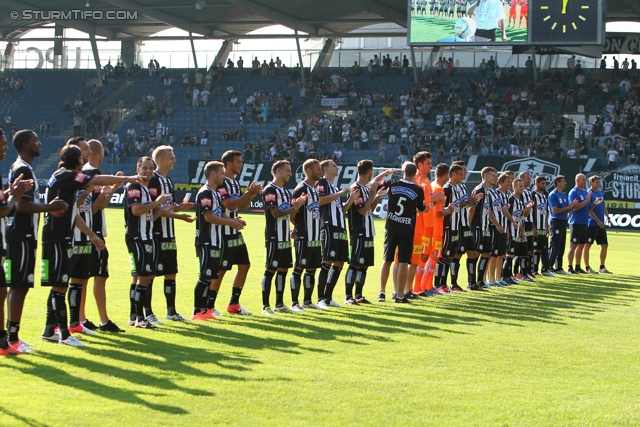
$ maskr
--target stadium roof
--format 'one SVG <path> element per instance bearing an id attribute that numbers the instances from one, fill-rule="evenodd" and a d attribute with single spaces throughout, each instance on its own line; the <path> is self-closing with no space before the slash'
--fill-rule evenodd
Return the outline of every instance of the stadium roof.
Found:
<path id="1" fill-rule="evenodd" d="M 82 10 L 101 11 L 105 13 L 109 10 L 138 12 L 137 20 L 60 19 L 54 20 L 36 16 L 31 19 L 12 19 L 11 14 L 5 12 L 0 17 L 0 39 L 9 41 L 20 37 L 31 30 L 53 22 L 91 34 L 111 39 L 145 39 L 162 30 L 177 28 L 192 32 L 197 37 L 228 39 L 240 38 L 248 33 L 261 28 L 278 24 L 296 30 L 306 35 L 321 37 L 343 37 L 353 31 L 373 24 L 392 23 L 405 28 L 407 19 L 406 0 L 185 0 L 55 0 L 0 0 L 0 11 L 18 11 L 21 18 L 23 10 L 50 11 L 54 8 L 61 11 Z M 607 21 L 640 21 L 640 0 L 609 0 L 607 7 Z"/>

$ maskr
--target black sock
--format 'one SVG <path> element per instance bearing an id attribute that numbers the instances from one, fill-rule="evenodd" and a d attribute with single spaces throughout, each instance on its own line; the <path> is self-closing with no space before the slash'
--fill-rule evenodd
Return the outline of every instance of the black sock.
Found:
<path id="1" fill-rule="evenodd" d="M 514 275 L 519 273 L 520 271 L 520 265 L 521 265 L 519 256 L 515 256 L 514 259 L 514 264 L 513 269 Z"/>
<path id="2" fill-rule="evenodd" d="M 524 257 L 519 257 L 520 271 L 520 273 L 524 278 L 527 274 L 526 268 L 527 264 L 527 257 L 526 257 L 522 256 Z"/>
<path id="3" fill-rule="evenodd" d="M 486 269 L 488 265 L 489 259 L 487 258 L 481 257 L 478 263 L 477 283 L 483 282 L 484 284 L 484 277 Z"/>
<path id="4" fill-rule="evenodd" d="M 171 279 L 164 279 L 164 291 L 167 307 L 167 315 L 175 315 L 176 313 L 175 307 L 176 291 L 176 281 Z"/>
<path id="5" fill-rule="evenodd" d="M 367 268 L 365 267 L 366 268 L 361 268 L 357 271 L 355 281 L 355 299 L 359 299 L 363 298 L 363 288 L 365 283 L 367 272 Z"/>
<path id="6" fill-rule="evenodd" d="M 460 259 L 458 258 L 453 258 L 451 261 L 450 267 L 451 277 L 451 285 L 458 285 L 457 279 L 458 279 L 459 270 L 460 264 Z"/>
<path id="7" fill-rule="evenodd" d="M 600 267 L 600 269 L 605 269 L 606 268 L 604 264 L 601 264 Z"/>
<path id="8" fill-rule="evenodd" d="M 60 336 L 62 340 L 66 340 L 70 334 L 68 330 L 67 316 L 66 297 L 65 293 L 58 292 L 52 291 L 52 306 L 54 313 L 56 322 L 59 326 Z"/>
<path id="9" fill-rule="evenodd" d="M 302 270 L 294 269 L 290 278 L 290 283 L 292 299 L 292 305 L 299 305 L 299 294 L 301 286 L 302 276 Z"/>
<path id="10" fill-rule="evenodd" d="M 69 323 L 71 327 L 78 326 L 79 322 L 79 311 L 83 285 L 81 284 L 73 283 L 69 285 L 68 292 L 69 318 Z"/>
<path id="11" fill-rule="evenodd" d="M 143 301 L 142 299 L 142 304 L 147 317 L 154 314 L 152 308 L 152 296 L 153 284 L 153 280 L 151 280 L 146 288 L 145 297 Z"/>
<path id="12" fill-rule="evenodd" d="M 451 259 L 442 259 L 441 275 L 439 279 L 440 279 L 439 286 L 442 287 L 446 287 L 447 285 L 447 279 L 451 263 Z"/>
<path id="13" fill-rule="evenodd" d="M 581 268 L 580 264 L 576 264 L 575 266 L 575 270 L 580 270 Z"/>
<path id="14" fill-rule="evenodd" d="M 55 314 L 52 303 L 53 301 L 53 290 L 51 290 L 47 299 L 47 314 L 45 324 L 45 328 L 42 335 L 48 337 L 53 336 L 56 324 Z"/>
<path id="15" fill-rule="evenodd" d="M 7 329 L 8 335 L 8 342 L 13 343 L 19 341 L 19 336 L 18 338 L 20 324 L 17 322 L 8 321 L 8 325 Z"/>
<path id="16" fill-rule="evenodd" d="M 353 297 L 353 289 L 356 277 L 358 270 L 352 266 L 349 266 L 346 273 L 345 280 L 345 293 L 347 299 Z M 318 290 L 318 296 L 319 298 L 323 297 Z"/>
<path id="17" fill-rule="evenodd" d="M 512 277 L 512 273 L 513 259 L 509 257 L 505 257 L 503 262 L 502 271 L 502 276 L 505 280 L 510 278 Z"/>
<path id="18" fill-rule="evenodd" d="M 7 339 L 7 331 L 3 330 L 0 330 L 0 349 L 5 350 L 9 347 L 9 345 Z"/>
<path id="19" fill-rule="evenodd" d="M 541 258 L 542 268 L 544 271 L 548 271 L 550 270 L 549 259 L 548 251 L 547 250 L 543 250 L 543 251 L 541 254 Z"/>
<path id="20" fill-rule="evenodd" d="M 265 271 L 262 281 L 261 287 L 262 293 L 263 307 L 270 307 L 270 295 L 274 273 L 269 271 Z"/>
<path id="21" fill-rule="evenodd" d="M 286 280 L 287 271 L 277 271 L 276 276 L 276 307 L 284 306 L 284 292 Z"/>
<path id="22" fill-rule="evenodd" d="M 234 305 L 239 304 L 239 300 L 243 289 L 243 287 L 232 287 L 232 294 L 229 305 Z"/>
<path id="23" fill-rule="evenodd" d="M 471 259 L 467 259 L 467 264 L 468 278 L 469 284 L 473 284 L 476 283 L 476 274 L 477 258 L 473 258 Z"/>
<path id="24" fill-rule="evenodd" d="M 342 270 L 342 267 L 338 267 L 333 264 L 331 271 L 329 272 L 327 286 L 325 290 L 325 294 L 324 296 L 325 302 L 330 303 L 333 298 L 333 291 L 336 285 Z"/>
<path id="25" fill-rule="evenodd" d="M 303 300 L 305 305 L 313 303 L 312 298 L 313 292 L 315 285 L 315 271 L 313 272 L 306 271 L 303 278 L 304 290 L 304 296 Z"/>
<path id="26" fill-rule="evenodd" d="M 135 292 L 135 303 L 136 319 L 138 322 L 142 322 L 145 320 L 144 307 L 144 303 L 146 299 L 149 289 L 137 284 Z"/>
<path id="27" fill-rule="evenodd" d="M 199 280 L 196 284 L 194 290 L 194 315 L 203 311 L 206 310 L 207 302 L 207 295 L 209 288 L 209 283 Z"/>
<path id="28" fill-rule="evenodd" d="M 320 271 L 318 276 L 317 287 L 317 300 L 324 299 L 326 286 L 327 286 L 328 275 L 331 268 L 331 264 L 321 263 Z"/>
<path id="29" fill-rule="evenodd" d="M 136 313 L 135 296 L 136 283 L 132 283 L 130 286 L 130 320 L 135 320 Z"/>
<path id="30" fill-rule="evenodd" d="M 533 272 L 538 272 L 540 262 L 541 254 L 542 253 L 534 252 L 533 257 Z"/>
<path id="31" fill-rule="evenodd" d="M 218 290 L 213 290 L 209 288 L 208 287 L 206 302 L 206 308 L 209 309 L 213 309 L 215 308 L 215 304 L 218 294 Z"/>

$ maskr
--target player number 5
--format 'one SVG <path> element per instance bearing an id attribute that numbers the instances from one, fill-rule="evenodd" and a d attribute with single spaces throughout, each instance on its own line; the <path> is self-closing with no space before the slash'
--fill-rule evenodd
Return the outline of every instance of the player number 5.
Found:
<path id="1" fill-rule="evenodd" d="M 397 201 L 398 208 L 396 212 L 394 214 L 397 216 L 402 216 L 404 209 L 403 202 L 407 199 L 403 197 L 399 197 L 398 202 Z"/>

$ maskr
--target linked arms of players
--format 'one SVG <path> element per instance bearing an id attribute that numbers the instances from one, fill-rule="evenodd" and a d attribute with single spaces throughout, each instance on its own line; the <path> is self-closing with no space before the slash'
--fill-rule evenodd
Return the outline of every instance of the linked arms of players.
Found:
<path id="1" fill-rule="evenodd" d="M 4 197 L 7 202 L 6 206 L 0 209 L 0 217 L 3 218 L 7 216 L 10 213 L 14 206 L 15 201 L 21 199 L 23 193 L 30 190 L 34 183 L 32 179 L 27 180 L 23 180 L 23 175 L 22 174 L 14 180 L 14 182 L 9 184 L 8 188 L 3 193 Z"/>

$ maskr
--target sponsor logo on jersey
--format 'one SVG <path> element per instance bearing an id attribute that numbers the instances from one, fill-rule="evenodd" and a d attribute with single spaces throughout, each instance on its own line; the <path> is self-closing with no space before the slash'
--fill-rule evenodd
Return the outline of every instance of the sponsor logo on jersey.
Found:
<path id="1" fill-rule="evenodd" d="M 75 178 L 75 181 L 80 183 L 84 183 L 84 182 L 88 176 L 84 174 L 80 173 L 78 173 Z"/>
<path id="2" fill-rule="evenodd" d="M 226 196 L 228 193 L 225 187 L 224 186 L 220 186 L 222 187 L 219 187 L 218 192 L 219 192 L 221 196 Z"/>
<path id="3" fill-rule="evenodd" d="M 210 198 L 202 198 L 201 197 L 200 202 L 201 207 L 211 207 L 212 205 L 212 199 Z"/>
<path id="4" fill-rule="evenodd" d="M 139 198 L 141 197 L 141 193 L 140 190 L 134 189 L 130 189 L 132 190 L 128 190 L 127 195 L 128 198 Z"/>
<path id="5" fill-rule="evenodd" d="M 289 202 L 285 202 L 278 206 L 278 208 L 283 211 L 286 210 L 287 210 L 291 208 L 291 204 Z"/>
<path id="6" fill-rule="evenodd" d="M 150 188 L 149 187 L 149 192 L 151 196 L 156 197 L 158 196 L 158 189 L 154 187 Z"/>
<path id="7" fill-rule="evenodd" d="M 275 202 L 276 200 L 276 195 L 274 194 L 266 194 L 264 197 L 266 203 Z"/>

